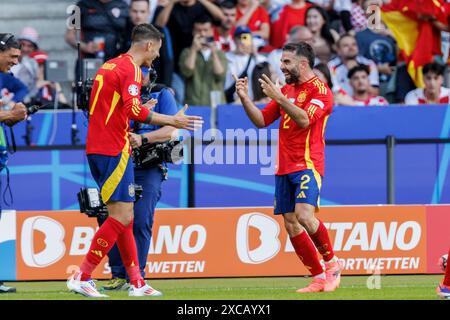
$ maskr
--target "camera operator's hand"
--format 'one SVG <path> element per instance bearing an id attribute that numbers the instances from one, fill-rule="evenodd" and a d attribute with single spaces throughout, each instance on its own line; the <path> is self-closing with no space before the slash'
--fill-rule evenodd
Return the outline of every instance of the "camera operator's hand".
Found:
<path id="1" fill-rule="evenodd" d="M 141 146 L 142 146 L 142 136 L 137 134 L 133 133 L 130 132 L 129 135 L 130 142 L 133 149 L 138 148 Z"/>
<path id="2" fill-rule="evenodd" d="M 21 121 L 26 119 L 27 115 L 27 110 L 24 104 L 20 103 L 16 103 L 13 108 L 9 111 L 10 113 L 9 119 L 5 121 L 5 125 L 12 126 L 17 123 Z"/>
<path id="3" fill-rule="evenodd" d="M 192 131 L 194 131 L 199 128 L 202 127 L 203 121 L 201 117 L 197 116 L 189 116 L 185 115 L 185 111 L 187 110 L 188 106 L 186 103 L 185 106 L 181 109 L 173 116 L 174 120 L 174 122 L 173 126 L 176 128 L 180 129 L 184 129 Z"/>

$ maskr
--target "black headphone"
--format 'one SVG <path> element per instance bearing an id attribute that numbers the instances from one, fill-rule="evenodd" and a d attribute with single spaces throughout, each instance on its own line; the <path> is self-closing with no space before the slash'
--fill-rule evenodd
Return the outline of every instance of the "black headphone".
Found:
<path id="1" fill-rule="evenodd" d="M 2 38 L 1 40 L 0 38 L 0 50 L 4 51 L 5 49 L 6 51 L 6 45 L 13 37 L 14 39 L 14 35 L 12 34 L 6 33 L 8 34 L 5 34 Z"/>
<path id="2" fill-rule="evenodd" d="M 150 69 L 149 67 L 149 86 L 154 86 L 156 82 L 157 78 L 157 76 L 158 76 L 156 71 L 153 67 L 153 65 Z"/>

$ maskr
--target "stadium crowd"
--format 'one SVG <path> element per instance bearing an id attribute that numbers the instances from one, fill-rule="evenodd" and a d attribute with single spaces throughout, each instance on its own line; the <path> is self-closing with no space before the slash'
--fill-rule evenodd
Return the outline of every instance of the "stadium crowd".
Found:
<path id="1" fill-rule="evenodd" d="M 426 45 L 432 48 L 432 57 L 417 70 L 424 75 L 414 79 L 411 75 L 411 53 L 400 45 L 409 35 L 390 29 L 381 14 L 383 3 L 403 3 L 409 0 L 190 0 L 80 0 L 77 4 L 81 9 L 82 52 L 83 58 L 99 58 L 106 61 L 128 50 L 132 26 L 149 21 L 165 35 L 159 58 L 154 65 L 158 75 L 158 82 L 170 87 L 174 90 L 178 104 L 187 103 L 191 105 L 211 105 L 211 91 L 220 91 L 220 103 L 238 103 L 233 75 L 240 77 L 248 76 L 250 84 L 250 95 L 257 103 L 265 103 L 269 100 L 260 89 L 258 79 L 263 73 L 279 83 L 284 84 L 284 76 L 279 69 L 282 46 L 287 43 L 304 41 L 312 45 L 317 56 L 315 71 L 319 77 L 327 82 L 334 92 L 336 105 L 357 106 L 399 104 L 429 104 L 448 103 L 450 92 L 445 86 L 450 84 L 450 79 L 446 79 L 446 64 L 449 49 L 448 22 L 450 7 L 444 0 L 436 1 L 441 4 L 438 11 L 416 13 L 416 19 L 420 26 L 429 24 L 431 32 Z M 22 48 L 20 63 L 11 70 L 15 78 L 8 74 L 0 75 L 0 85 L 4 102 L 46 103 L 53 101 L 57 94 L 60 103 L 67 106 L 67 99 L 62 92 L 60 84 L 45 80 L 44 67 L 49 54 L 40 50 L 38 32 L 31 27 L 25 27 L 19 38 Z M 66 30 L 65 41 L 75 48 L 77 43 L 75 30 Z M 409 6 L 413 13 L 423 1 L 416 1 L 418 6 Z"/>

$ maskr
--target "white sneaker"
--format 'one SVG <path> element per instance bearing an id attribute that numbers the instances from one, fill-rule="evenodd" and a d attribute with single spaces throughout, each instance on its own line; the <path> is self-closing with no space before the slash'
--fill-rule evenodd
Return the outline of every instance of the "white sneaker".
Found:
<path id="1" fill-rule="evenodd" d="M 85 281 L 83 281 L 77 280 L 72 277 L 67 281 L 67 287 L 69 290 L 87 297 L 103 298 L 108 296 L 104 294 L 101 294 L 96 288 L 96 286 L 93 280 Z"/>
<path id="2" fill-rule="evenodd" d="M 129 292 L 129 296 L 141 297 L 144 296 L 152 296 L 156 297 L 164 295 L 159 291 L 153 288 L 147 284 L 144 285 L 144 286 L 140 288 L 136 288 L 134 285 L 130 285 Z"/>

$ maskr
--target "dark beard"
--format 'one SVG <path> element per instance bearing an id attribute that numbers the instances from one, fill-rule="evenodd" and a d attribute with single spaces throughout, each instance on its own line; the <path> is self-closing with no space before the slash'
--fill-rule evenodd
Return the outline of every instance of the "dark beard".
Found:
<path id="1" fill-rule="evenodd" d="M 299 76 L 300 75 L 289 72 L 289 80 L 286 76 L 286 83 L 290 85 L 294 84 L 299 82 Z"/>

